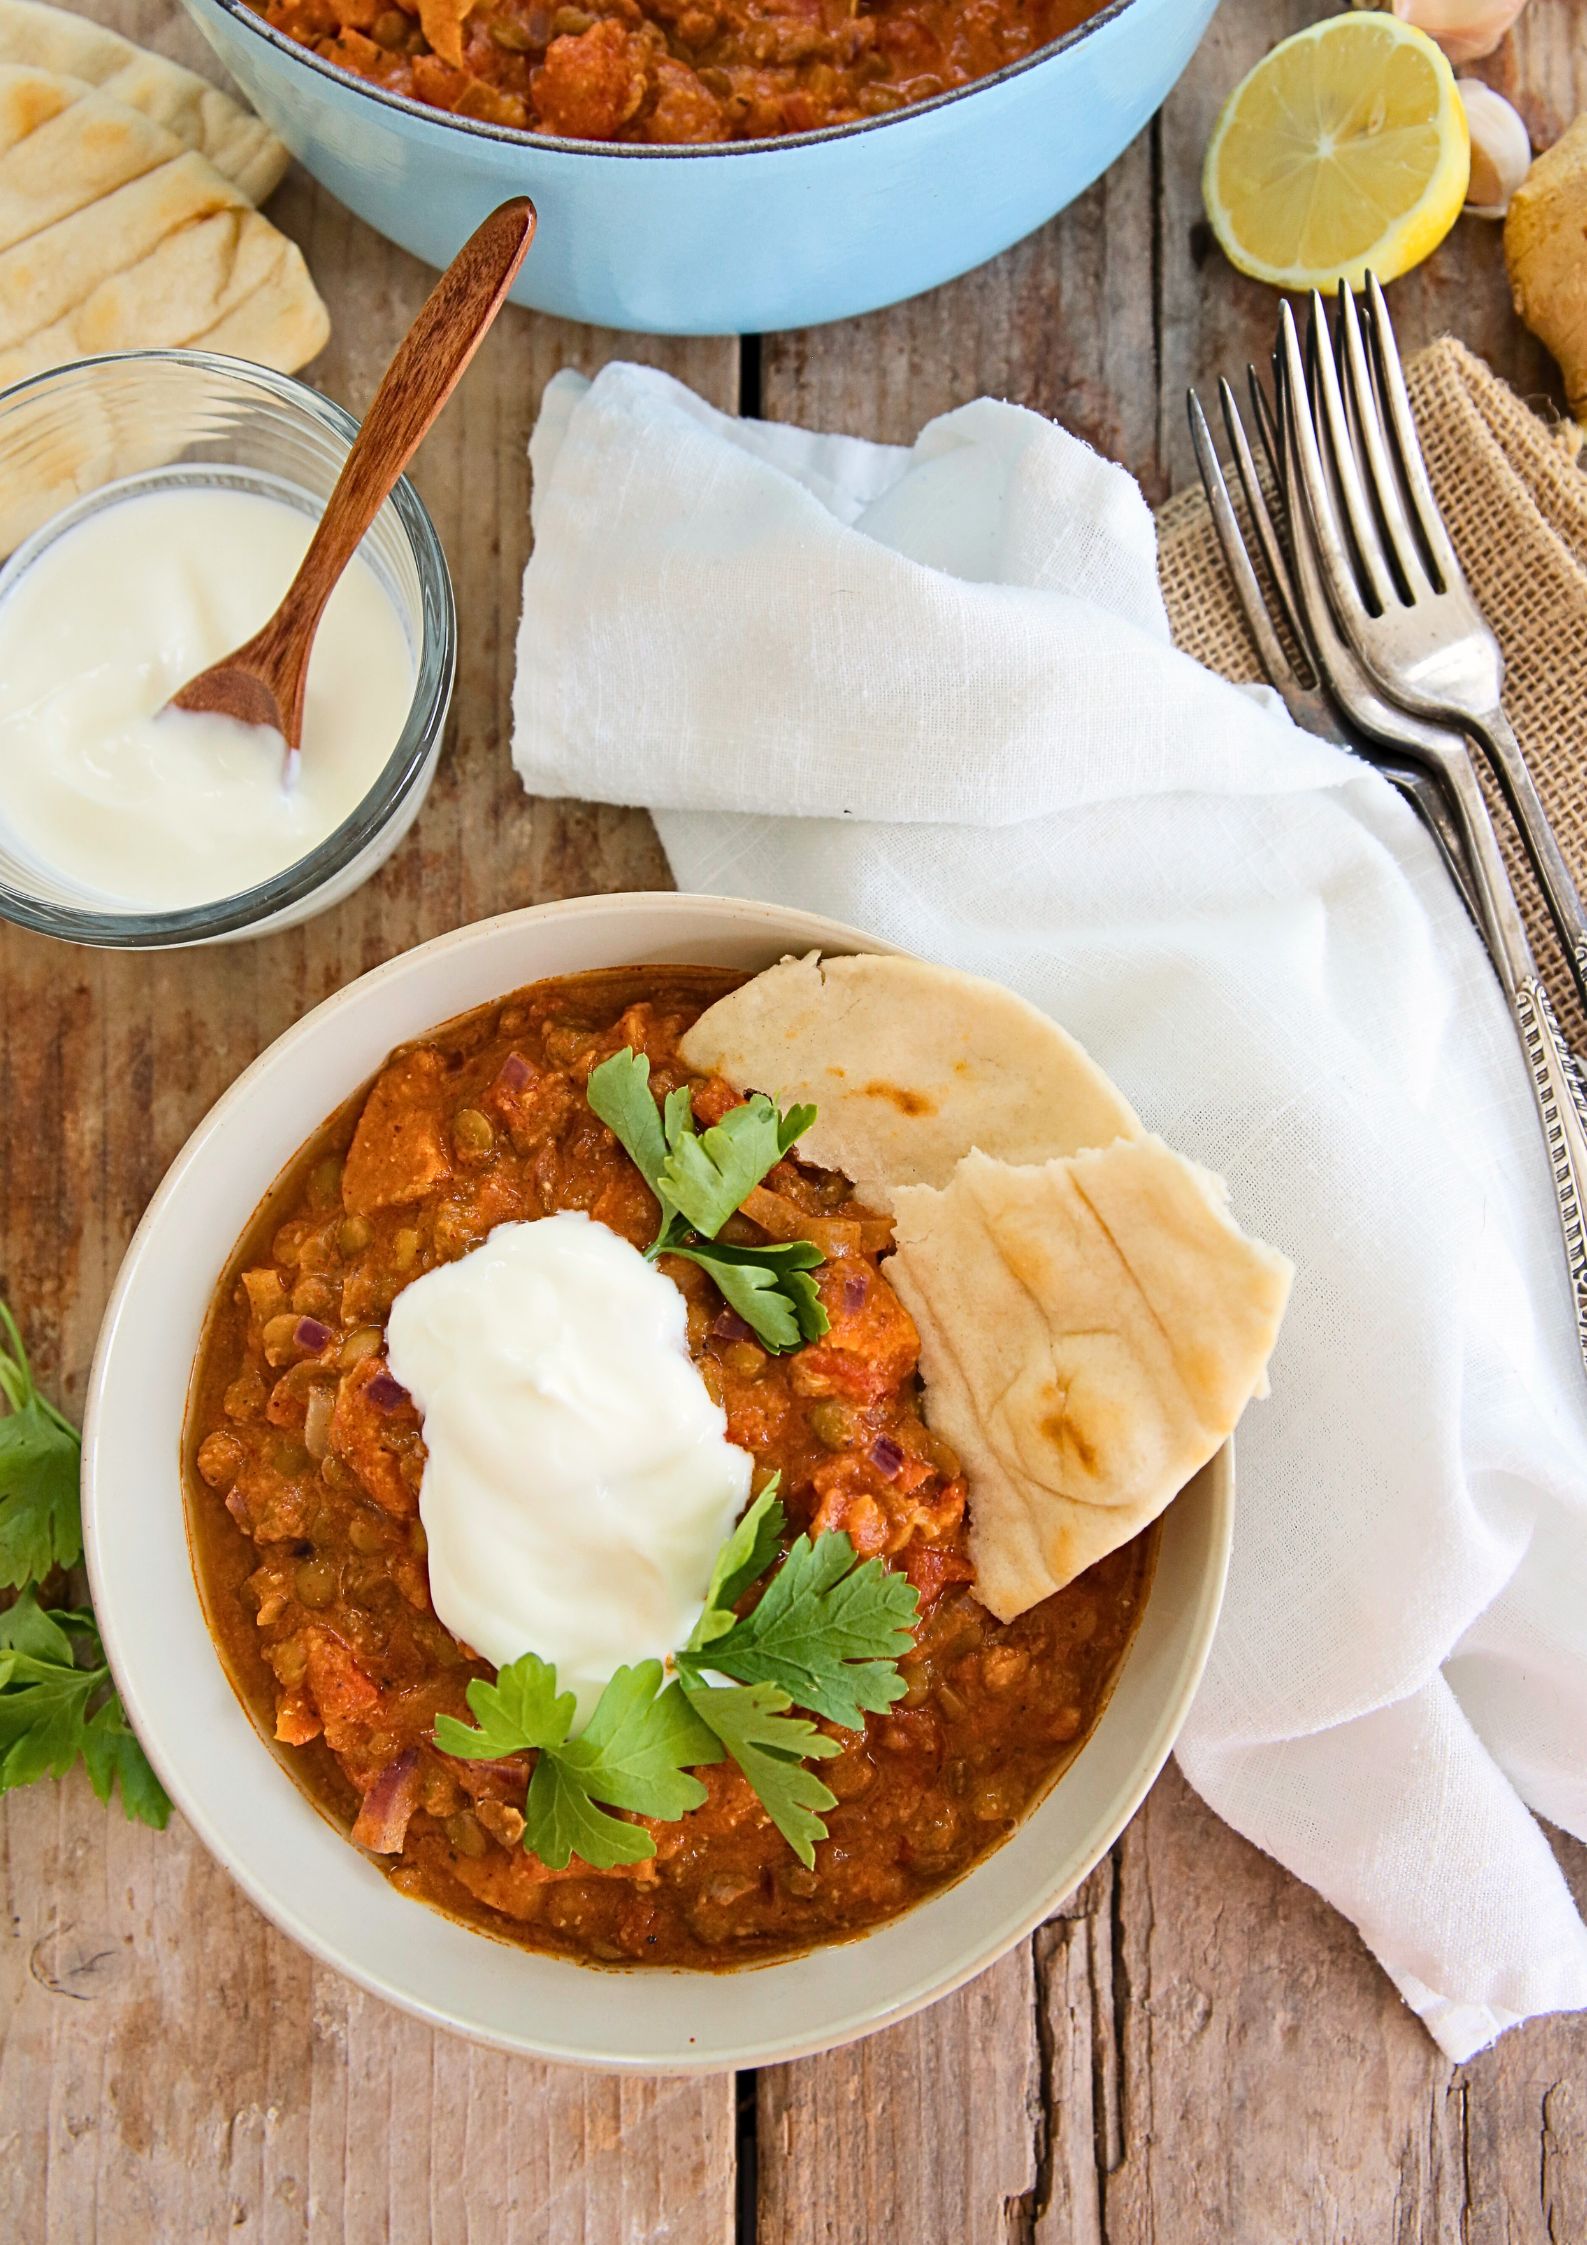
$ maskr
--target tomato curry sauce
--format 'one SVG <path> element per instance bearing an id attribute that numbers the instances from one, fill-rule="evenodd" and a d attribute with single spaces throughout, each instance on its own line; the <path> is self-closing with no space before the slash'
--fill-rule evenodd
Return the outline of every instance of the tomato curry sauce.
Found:
<path id="1" fill-rule="evenodd" d="M 1099 11 L 1104 0 L 577 0 L 304 0 L 249 0 L 266 22 L 330 61 L 385 89 L 465 117 L 576 140 L 682 144 L 779 137 L 879 117 L 1022 62 Z"/>
<path id="2" fill-rule="evenodd" d="M 1155 1543 L 1150 1531 L 1006 1627 L 972 1596 L 959 1464 L 921 1418 L 916 1329 L 885 1278 L 888 1223 L 857 1204 L 845 1179 L 785 1158 L 722 1234 L 746 1243 L 804 1235 L 826 1254 L 816 1274 L 830 1331 L 787 1355 L 769 1356 L 696 1266 L 671 1257 L 660 1264 L 686 1295 L 689 1347 L 707 1388 L 726 1409 L 729 1439 L 754 1455 L 756 1490 L 779 1472 L 789 1535 L 835 1529 L 910 1578 L 921 1607 L 902 1700 L 852 1733 L 818 1773 L 838 1798 L 812 1871 L 797 1860 L 732 1762 L 700 1770 L 708 1801 L 676 1822 L 650 1822 L 656 1856 L 607 1870 L 549 1869 L 521 1844 L 529 1755 L 482 1763 L 448 1758 L 432 1742 L 438 1713 L 470 1720 L 465 1687 L 494 1673 L 445 1630 L 431 1605 L 418 1497 L 426 1453 L 418 1413 L 385 1364 L 384 1323 L 394 1297 L 413 1277 L 478 1245 L 497 1224 L 580 1209 L 641 1247 L 654 1235 L 656 1205 L 634 1164 L 587 1104 L 589 1069 L 626 1044 L 648 1056 L 658 1093 L 687 1082 L 699 1123 L 717 1121 L 739 1095 L 682 1067 L 676 1044 L 701 1011 L 739 977 L 652 967 L 543 982 L 452 1022 L 396 1054 L 293 1162 L 231 1262 L 201 1348 L 188 1415 L 186 1480 L 194 1561 L 212 1630 L 238 1694 L 310 1796 L 409 1894 L 523 1944 L 588 1960 L 714 1967 L 798 1950 L 884 1921 L 955 1878 L 1001 1841 L 1072 1756 L 1099 1714 L 1140 1613 Z"/>

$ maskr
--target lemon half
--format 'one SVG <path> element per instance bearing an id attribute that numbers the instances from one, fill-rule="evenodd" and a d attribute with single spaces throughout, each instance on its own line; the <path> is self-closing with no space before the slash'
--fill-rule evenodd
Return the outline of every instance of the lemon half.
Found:
<path id="1" fill-rule="evenodd" d="M 1432 39 L 1389 14 L 1354 13 L 1331 18 L 1282 42 L 1237 86 L 1218 119 L 1206 157 L 1202 186 L 1208 218 L 1227 257 L 1239 270 L 1283 289 L 1333 291 L 1340 280 L 1358 288 L 1369 270 L 1386 282 L 1426 258 L 1452 227 L 1465 199 L 1470 173 L 1470 133 L 1452 69 Z"/>

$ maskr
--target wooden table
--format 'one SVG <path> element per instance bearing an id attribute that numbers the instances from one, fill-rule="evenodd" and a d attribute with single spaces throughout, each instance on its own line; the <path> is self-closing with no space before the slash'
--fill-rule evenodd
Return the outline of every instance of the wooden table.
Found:
<path id="1" fill-rule="evenodd" d="M 731 2245 L 1016 2245 L 1431 2245 L 1560 2245 L 1587 2238 L 1587 2021 L 1538 2022 L 1463 2068 L 1444 2063 L 1343 1920 L 1213 1818 L 1170 1771 L 1107 1862 L 1021 1951 L 924 2017 L 842 2053 L 734 2081 L 629 2083 L 498 2057 L 423 2028 L 317 1967 L 259 1917 L 178 1821 L 163 1837 L 123 1825 L 74 1780 L 5 1802 L 0 2224 L 16 2245 L 296 2245 Z M 667 366 L 720 405 L 893 440 L 983 390 L 1054 414 L 1133 468 L 1155 500 L 1190 479 L 1182 392 L 1266 348 L 1274 300 L 1226 269 L 1200 218 L 1198 165 L 1217 104 L 1270 40 L 1325 11 L 1315 0 L 1229 0 L 1164 114 L 1078 206 L 984 271 L 918 302 L 846 326 L 735 342 L 621 338 L 514 311 L 503 319 L 426 451 L 418 474 L 456 575 L 462 654 L 448 756 L 415 834 L 368 889 L 313 926 L 237 950 L 119 959 L 0 929 L 0 1287 L 23 1312 L 46 1383 L 77 1407 L 106 1290 L 134 1222 L 183 1136 L 247 1061 L 311 1003 L 411 943 L 499 909 L 590 890 L 666 884 L 666 865 L 643 815 L 525 800 L 507 761 L 507 715 L 519 581 L 528 542 L 526 442 L 546 378 L 623 352 Z M 307 252 L 336 322 L 317 380 L 359 410 L 430 278 L 295 174 L 272 209 Z M 1553 395 L 1553 370 L 1510 315 L 1496 228 L 1469 221 L 1394 300 L 1408 342 L 1452 327 L 1528 394 Z M 1587 43 L 1578 0 L 1537 0 L 1489 74 L 1522 104 L 1541 143 L 1587 104 Z M 201 68 L 202 44 L 166 0 L 90 0 L 91 12 Z M 1567 1866 L 1587 1887 L 1587 1855 L 1566 1847 Z"/>

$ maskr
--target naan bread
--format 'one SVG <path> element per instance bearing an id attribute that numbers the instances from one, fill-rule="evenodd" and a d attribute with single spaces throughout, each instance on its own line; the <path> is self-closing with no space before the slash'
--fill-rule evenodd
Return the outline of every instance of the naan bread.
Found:
<path id="1" fill-rule="evenodd" d="M 800 1143 L 804 1158 L 847 1175 L 865 1201 L 888 1210 L 902 1186 L 945 1186 L 971 1146 L 1007 1162 L 1030 1163 L 1139 1134 L 1141 1124 L 1117 1088 L 1070 1036 L 1036 1008 L 995 983 L 911 958 L 873 955 L 821 959 L 814 954 L 773 966 L 706 1010 L 680 1043 L 680 1053 L 692 1070 L 720 1074 L 738 1090 L 762 1090 L 784 1104 L 814 1102 L 819 1118 Z"/>
<path id="2" fill-rule="evenodd" d="M 329 322 L 299 251 L 200 155 L 184 151 L 159 162 L 84 206 L 0 247 L 0 385 L 78 357 L 119 350 L 187 346 L 213 348 L 291 372 L 323 347 Z M 122 112 L 123 140 L 171 139 L 146 119 Z M 7 203 L 7 158 L 0 158 L 0 208 Z"/>
<path id="3" fill-rule="evenodd" d="M 94 89 L 165 128 L 185 146 L 201 154 L 252 203 L 262 202 L 280 181 L 290 161 L 289 152 L 263 122 L 203 78 L 70 11 L 29 0 L 0 0 L 0 62 L 56 74 Z"/>
<path id="4" fill-rule="evenodd" d="M 1147 1135 L 1034 1166 L 1014 1166 L 971 1152 L 943 1190 L 907 1186 L 896 1194 L 897 1250 L 886 1273 L 919 1328 L 927 1423 L 957 1451 L 969 1479 L 969 1545 L 979 1599 L 1004 1622 L 1047 1597 L 1150 1523 L 1230 1435 L 1248 1400 L 1261 1391 L 1293 1275 L 1286 1257 L 1242 1234 L 1229 1215 L 1223 1182 Z"/>

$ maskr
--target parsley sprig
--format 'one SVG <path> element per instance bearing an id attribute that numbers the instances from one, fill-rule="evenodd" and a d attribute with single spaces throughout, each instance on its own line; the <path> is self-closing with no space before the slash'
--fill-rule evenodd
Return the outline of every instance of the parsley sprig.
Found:
<path id="1" fill-rule="evenodd" d="M 660 1206 L 660 1222 L 646 1257 L 675 1254 L 702 1267 L 770 1353 L 782 1353 L 826 1333 L 829 1322 L 810 1272 L 824 1260 L 815 1244 L 800 1240 L 747 1248 L 718 1241 L 717 1234 L 763 1177 L 782 1159 L 815 1119 L 815 1107 L 803 1105 L 781 1112 L 760 1093 L 702 1132 L 696 1130 L 688 1087 L 674 1088 L 660 1110 L 650 1087 L 650 1060 L 624 1047 L 591 1072 L 586 1091 L 592 1110 L 611 1128 L 645 1178 Z"/>
<path id="2" fill-rule="evenodd" d="M 584 1731 L 570 1738 L 576 1706 L 573 1692 L 557 1692 L 555 1667 L 530 1653 L 499 1672 L 495 1685 L 474 1680 L 466 1692 L 478 1729 L 442 1714 L 435 1723 L 435 1742 L 442 1752 L 467 1759 L 496 1760 L 530 1749 L 538 1755 L 525 1804 L 524 1844 L 552 1868 L 564 1868 L 572 1854 L 599 1868 L 653 1856 L 654 1842 L 646 1830 L 607 1813 L 598 1803 L 670 1821 L 703 1803 L 707 1791 L 688 1767 L 720 1759 L 715 1737 L 704 1729 L 676 1682 L 664 1684 L 662 1662 L 652 1659 L 614 1673 Z"/>
<path id="3" fill-rule="evenodd" d="M 531 1749 L 538 1755 L 525 1802 L 524 1844 L 555 1869 L 576 1855 L 596 1869 L 646 1859 L 656 1852 L 650 1832 L 605 1811 L 610 1807 L 669 1821 L 700 1805 L 706 1790 L 690 1771 L 733 1759 L 779 1830 L 808 1868 L 836 1797 L 807 1764 L 839 1754 L 841 1745 L 796 1706 L 853 1730 L 904 1692 L 896 1661 L 910 1646 L 918 1599 L 912 1585 L 874 1559 L 861 1562 L 844 1533 L 798 1537 L 753 1607 L 741 1618 L 735 1608 L 776 1561 L 787 1522 L 773 1482 L 748 1510 L 718 1554 L 701 1619 L 675 1660 L 678 1676 L 667 1683 L 659 1660 L 616 1671 L 584 1730 L 571 1737 L 575 1695 L 557 1692 L 555 1669 L 530 1652 L 498 1673 L 496 1684 L 470 1683 L 466 1697 L 479 1727 L 438 1716 L 434 1738 L 441 1751 L 471 1759 L 499 1759 Z"/>
<path id="4" fill-rule="evenodd" d="M 74 1427 L 37 1390 L 15 1318 L 7 1305 L 0 1300 L 0 1395 L 8 1408 L 0 1420 L 0 1585 L 17 1589 L 42 1580 L 56 1568 L 71 1568 L 81 1556 L 79 1485 L 80 1442 Z"/>
<path id="5" fill-rule="evenodd" d="M 37 1391 L 14 1315 L 0 1300 L 0 1511 L 0 1584 L 21 1593 L 0 1615 L 0 1794 L 50 1775 L 59 1778 L 80 1759 L 97 1797 L 105 1803 L 118 1788 L 125 1815 L 163 1829 L 172 1806 L 131 1729 L 112 1681 L 91 1611 L 40 1607 L 35 1587 L 53 1572 L 76 1565 L 82 1549 L 79 1501 L 80 1439 L 68 1420 Z"/>
<path id="6" fill-rule="evenodd" d="M 905 1690 L 896 1663 L 909 1648 L 919 1599 L 907 1579 L 873 1559 L 858 1563 L 849 1537 L 826 1532 L 812 1541 L 807 1533 L 798 1537 L 752 1610 L 740 1620 L 732 1610 L 733 1596 L 715 1595 L 676 1664 L 686 1683 L 712 1670 L 743 1683 L 775 1686 L 792 1701 L 847 1729 L 862 1729 L 866 1712 L 884 1712 Z M 785 1523 L 781 1505 L 769 1489 L 740 1525 L 748 1525 L 766 1507 L 756 1538 L 769 1532 L 779 1543 Z"/>

